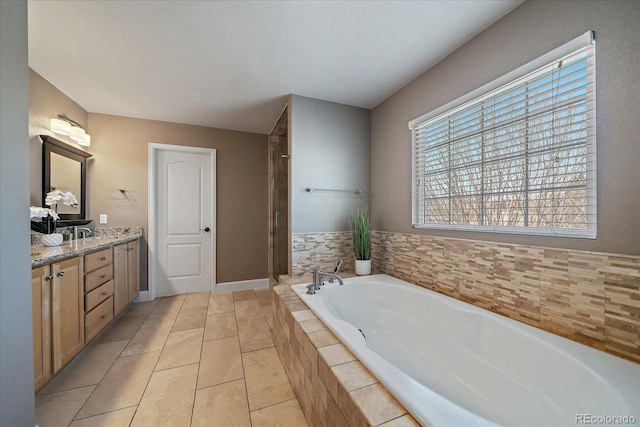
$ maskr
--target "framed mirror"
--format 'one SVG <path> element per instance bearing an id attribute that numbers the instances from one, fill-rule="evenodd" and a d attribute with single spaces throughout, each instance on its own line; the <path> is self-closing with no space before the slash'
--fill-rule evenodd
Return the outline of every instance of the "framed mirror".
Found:
<path id="1" fill-rule="evenodd" d="M 57 211 L 60 217 L 58 225 L 74 225 L 85 224 L 89 222 L 86 218 L 86 178 L 87 158 L 91 157 L 91 154 L 46 135 L 40 135 L 43 142 L 43 192 L 43 202 L 42 206 L 46 206 L 45 201 L 47 193 L 53 190 L 70 191 L 78 200 L 78 207 L 70 207 L 63 204 L 58 204 Z"/>

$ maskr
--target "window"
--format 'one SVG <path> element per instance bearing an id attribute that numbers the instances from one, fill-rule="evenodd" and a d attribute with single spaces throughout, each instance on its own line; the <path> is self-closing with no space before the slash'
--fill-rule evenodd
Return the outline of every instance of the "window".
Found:
<path id="1" fill-rule="evenodd" d="M 413 167 L 412 211 L 414 227 L 451 229 L 596 238 L 595 103 L 595 47 L 590 32 L 460 99 L 409 123 L 412 133 Z"/>

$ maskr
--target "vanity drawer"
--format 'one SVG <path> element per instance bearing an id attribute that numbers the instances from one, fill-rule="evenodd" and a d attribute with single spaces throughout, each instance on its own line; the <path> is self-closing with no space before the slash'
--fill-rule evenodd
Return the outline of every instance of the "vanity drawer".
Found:
<path id="1" fill-rule="evenodd" d="M 111 296 L 104 301 L 93 310 L 85 315 L 85 335 L 87 343 L 106 327 L 110 323 L 113 318 L 113 297 Z"/>
<path id="2" fill-rule="evenodd" d="M 103 267 L 112 263 L 112 248 L 108 248 L 103 250 L 88 254 L 84 256 L 84 264 L 85 272 L 91 272 L 99 268 Z"/>
<path id="3" fill-rule="evenodd" d="M 95 271 L 85 275 L 85 292 L 89 292 L 97 287 L 110 280 L 113 279 L 113 265 L 108 265 Z"/>
<path id="4" fill-rule="evenodd" d="M 114 281 L 110 279 L 110 281 L 89 292 L 85 296 L 85 311 L 88 312 L 90 311 L 103 301 L 110 297 L 114 292 Z"/>

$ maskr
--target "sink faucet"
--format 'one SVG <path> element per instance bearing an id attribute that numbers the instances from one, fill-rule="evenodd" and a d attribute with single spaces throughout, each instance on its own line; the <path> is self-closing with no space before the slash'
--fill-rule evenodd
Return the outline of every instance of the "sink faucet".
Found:
<path id="1" fill-rule="evenodd" d="M 77 227 L 79 226 L 74 226 L 73 229 L 73 236 L 74 240 L 78 240 L 78 232 L 82 233 L 82 236 L 83 240 L 86 236 L 86 232 L 91 232 L 91 230 L 87 228 Z"/>

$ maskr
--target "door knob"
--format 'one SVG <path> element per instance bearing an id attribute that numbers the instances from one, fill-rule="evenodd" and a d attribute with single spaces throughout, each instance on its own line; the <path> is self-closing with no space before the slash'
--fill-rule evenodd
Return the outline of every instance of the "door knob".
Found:
<path id="1" fill-rule="evenodd" d="M 203 228 L 205 229 L 200 229 L 201 231 L 210 232 L 210 228 L 208 227 Z"/>

